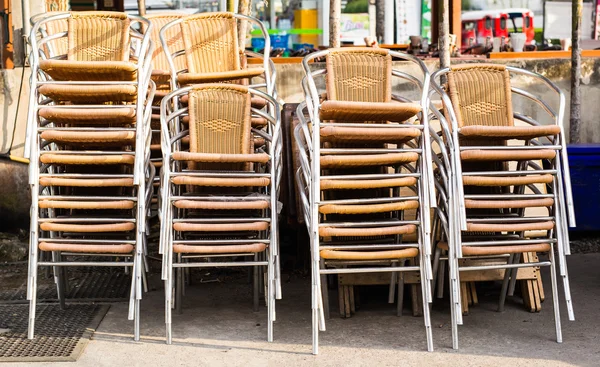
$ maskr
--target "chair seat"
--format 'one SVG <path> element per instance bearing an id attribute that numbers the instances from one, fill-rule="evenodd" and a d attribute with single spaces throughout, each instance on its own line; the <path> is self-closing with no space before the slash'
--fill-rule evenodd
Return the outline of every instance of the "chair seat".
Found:
<path id="1" fill-rule="evenodd" d="M 551 136 L 560 134 L 560 127 L 557 125 L 535 126 L 488 126 L 473 125 L 469 126 L 464 126 L 459 129 L 459 136 L 471 139 L 486 139 L 495 138 L 503 140 L 515 139 L 526 140 L 546 136 Z"/>
<path id="2" fill-rule="evenodd" d="M 397 178 L 374 180 L 337 180 L 325 179 L 321 180 L 320 185 L 321 190 L 357 189 L 369 189 L 393 187 L 403 187 L 417 185 L 417 177 L 401 177 Z"/>
<path id="3" fill-rule="evenodd" d="M 39 207 L 43 209 L 88 209 L 92 210 L 115 209 L 130 209 L 134 208 L 134 201 L 130 200 L 95 201 L 62 200 L 39 200 Z"/>
<path id="4" fill-rule="evenodd" d="M 401 144 L 412 140 L 421 135 L 420 130 L 415 128 L 395 128 L 359 127 L 324 126 L 320 130 L 321 140 L 325 142 L 343 142 L 348 141 L 383 142 Z"/>
<path id="5" fill-rule="evenodd" d="M 128 107 L 110 108 L 68 108 L 46 107 L 39 110 L 39 116 L 45 119 L 56 123 L 73 124 L 101 124 L 105 125 L 124 124 L 135 124 L 136 120 L 136 112 L 135 108 Z"/>
<path id="6" fill-rule="evenodd" d="M 269 223 L 265 221 L 258 221 L 260 222 L 238 223 L 193 223 L 179 222 L 173 224 L 173 229 L 177 231 L 213 232 L 228 232 L 251 231 L 266 231 L 269 227 Z"/>
<path id="7" fill-rule="evenodd" d="M 137 65 L 131 62 L 123 61 L 85 61 L 63 60 L 40 60 L 39 65 L 40 69 L 50 75 L 53 80 L 60 81 L 135 81 L 137 78 Z"/>
<path id="8" fill-rule="evenodd" d="M 194 209 L 217 210 L 263 210 L 269 208 L 269 202 L 265 200 L 246 200 L 234 201 L 235 197 L 232 197 L 232 201 L 213 201 L 191 200 L 176 200 L 173 204 L 176 208 L 183 209 Z"/>
<path id="9" fill-rule="evenodd" d="M 77 178 L 48 177 L 41 177 L 39 180 L 40 185 L 45 186 L 54 186 L 77 187 L 129 187 L 133 186 L 133 178 L 107 178 L 99 179 Z"/>
<path id="10" fill-rule="evenodd" d="M 173 253 L 183 253 L 206 254 L 225 254 L 248 253 L 257 253 L 265 251 L 267 245 L 263 243 L 255 243 L 257 244 L 237 245 L 218 245 L 214 246 L 194 245 L 187 245 L 173 244 Z"/>
<path id="11" fill-rule="evenodd" d="M 500 224 L 492 223 L 467 223 L 467 232 L 513 232 L 534 231 L 553 230 L 556 224 L 552 221 L 544 221 L 542 222 L 518 223 L 506 223 Z"/>
<path id="12" fill-rule="evenodd" d="M 270 185 L 271 181 L 269 177 L 247 178 L 224 178 L 202 177 L 180 176 L 176 176 L 171 179 L 174 184 L 179 185 L 207 186 L 214 187 L 265 187 Z"/>
<path id="13" fill-rule="evenodd" d="M 460 156 L 462 161 L 514 161 L 529 160 L 550 159 L 554 159 L 556 155 L 556 151 L 547 149 L 507 150 L 479 150 L 476 149 L 470 150 L 461 151 Z"/>
<path id="14" fill-rule="evenodd" d="M 251 68 L 247 68 L 239 70 L 221 72 L 201 73 L 182 73 L 177 76 L 177 81 L 182 85 L 183 85 L 229 81 L 243 79 L 248 79 L 259 76 L 264 74 L 265 70 L 261 67 Z"/>
<path id="15" fill-rule="evenodd" d="M 55 101 L 67 101 L 81 103 L 132 102 L 136 100 L 137 96 L 137 89 L 135 85 L 78 85 L 56 84 L 44 84 L 38 88 L 39 93 L 48 97 Z"/>
<path id="16" fill-rule="evenodd" d="M 417 209 L 419 205 L 418 201 L 414 200 L 408 200 L 393 203 L 373 204 L 354 205 L 334 204 L 327 204 L 319 206 L 319 212 L 323 214 L 366 214 L 388 212 L 413 209 Z"/>
<path id="17" fill-rule="evenodd" d="M 508 200 L 488 200 L 466 199 L 464 200 L 466 208 L 473 209 L 493 209 L 516 208 L 544 207 L 549 207 L 555 204 L 553 198 L 543 198 L 541 199 L 530 199 Z"/>
<path id="18" fill-rule="evenodd" d="M 413 103 L 391 102 L 365 102 L 349 101 L 327 100 L 322 103 L 319 110 L 319 116 L 321 120 L 352 121 L 387 121 L 402 122 L 414 116 L 422 110 L 420 104 Z"/>
<path id="19" fill-rule="evenodd" d="M 96 224 L 81 224 L 61 223 L 45 222 L 40 224 L 40 228 L 45 231 L 58 231 L 65 232 L 88 233 L 117 232 L 125 232 L 135 230 L 135 223 L 130 222 L 118 223 Z"/>
<path id="20" fill-rule="evenodd" d="M 532 184 L 548 184 L 552 182 L 553 176 L 549 174 L 545 174 L 541 175 L 521 176 L 506 176 L 502 177 L 494 176 L 463 176 L 463 185 L 468 186 L 516 186 Z M 535 173 L 535 170 L 530 172 Z"/>
<path id="21" fill-rule="evenodd" d="M 47 164 L 55 164 L 78 165 L 104 165 L 121 164 L 132 165 L 135 161 L 135 157 L 132 155 L 118 154 L 120 155 L 98 155 L 72 154 L 41 153 L 40 158 L 40 162 Z"/>
<path id="22" fill-rule="evenodd" d="M 394 235 L 399 235 L 415 233 L 417 229 L 416 225 L 411 224 L 407 225 L 403 225 L 387 227 L 364 227 L 360 228 L 342 227 L 330 227 L 324 226 L 319 228 L 319 235 L 323 237 L 346 236 L 344 237 L 355 236 L 360 237 Z"/>
<path id="23" fill-rule="evenodd" d="M 96 253 L 119 254 L 129 254 L 133 252 L 134 246 L 130 244 L 111 244 L 107 245 L 89 244 L 75 244 L 55 243 L 41 242 L 39 245 L 39 249 L 43 251 L 60 251 L 78 253 Z"/>
<path id="24" fill-rule="evenodd" d="M 135 141 L 135 131 L 72 131 L 50 130 L 46 130 L 41 133 L 41 138 L 45 140 L 57 143 L 72 144 L 78 144 L 82 145 L 89 144 L 129 145 Z"/>
<path id="25" fill-rule="evenodd" d="M 468 243 L 463 243 L 462 249 L 462 254 L 468 256 L 495 255 L 512 254 L 516 253 L 535 252 L 548 252 L 551 248 L 550 244 L 545 243 L 541 244 L 519 245 L 497 246 L 469 246 Z M 443 250 L 448 250 L 448 244 L 445 242 L 438 243 L 438 247 Z"/>
<path id="26" fill-rule="evenodd" d="M 381 251 L 353 251 L 331 250 L 320 250 L 320 257 L 324 259 L 331 260 L 387 260 L 413 258 L 418 256 L 419 251 L 415 248 L 406 248 L 408 249 Z"/>
<path id="27" fill-rule="evenodd" d="M 172 154 L 173 160 L 184 161 L 188 161 L 210 163 L 247 163 L 251 162 L 256 163 L 267 163 L 270 159 L 269 155 L 265 153 L 249 154 L 228 154 L 206 153 L 176 152 Z"/>
<path id="28" fill-rule="evenodd" d="M 415 162 L 419 159 L 419 154 L 412 152 L 407 152 L 404 153 L 374 154 L 370 155 L 365 154 L 361 155 L 335 155 L 321 156 L 320 160 L 321 168 L 333 168 L 356 167 L 387 165 L 394 165 Z"/>

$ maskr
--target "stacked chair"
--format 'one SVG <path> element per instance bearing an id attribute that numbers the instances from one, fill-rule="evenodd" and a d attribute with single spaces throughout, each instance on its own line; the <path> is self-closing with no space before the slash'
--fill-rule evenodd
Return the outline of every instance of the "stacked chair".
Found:
<path id="1" fill-rule="evenodd" d="M 275 300 L 281 297 L 278 254 L 277 201 L 281 171 L 280 107 L 274 96 L 274 69 L 269 59 L 269 38 L 262 24 L 256 19 L 230 13 L 203 13 L 174 20 L 161 28 L 160 37 L 170 68 L 170 80 L 173 91 L 163 98 L 160 106 L 162 159 L 160 207 L 161 229 L 159 252 L 163 254 L 163 278 L 165 282 L 165 296 L 167 343 L 172 343 L 171 324 L 171 308 L 181 311 L 185 282 L 184 268 L 203 267 L 254 267 L 254 308 L 258 311 L 260 286 L 264 284 L 264 292 L 268 313 L 267 340 L 272 341 L 275 316 Z M 256 23 L 264 33 L 266 46 L 263 55 L 243 53 L 238 45 L 238 20 Z M 262 67 L 245 68 L 247 56 L 261 58 Z M 176 34 L 182 35 L 182 43 L 172 41 Z M 263 78 L 263 83 L 252 83 L 254 78 Z"/>
<path id="2" fill-rule="evenodd" d="M 399 303 L 401 307 L 403 273 L 408 271 L 418 274 L 422 291 L 422 300 L 428 350 L 433 350 L 429 306 L 431 295 L 430 205 L 432 198 L 430 184 L 433 179 L 429 158 L 429 136 L 427 98 L 429 86 L 429 73 L 421 61 L 408 55 L 382 49 L 364 48 L 343 48 L 317 52 L 306 57 L 303 62 L 305 73 L 303 84 L 306 100 L 298 108 L 299 124 L 295 131 L 295 141 L 299 148 L 301 167 L 295 175 L 310 238 L 312 261 L 312 303 L 313 353 L 318 354 L 318 332 L 324 330 L 328 304 L 326 275 L 332 274 L 392 272 L 391 291 L 398 285 Z M 405 61 L 415 75 L 392 68 L 392 57 Z M 310 64 L 313 60 L 325 57 L 325 70 L 312 69 Z M 392 95 L 392 86 L 400 92 Z"/>
<path id="3" fill-rule="evenodd" d="M 569 253 L 568 226 L 575 225 L 564 130 L 561 125 L 564 114 L 564 97 L 561 91 L 544 77 L 528 71 L 500 65 L 473 64 L 453 66 L 436 72 L 433 76 L 431 100 L 442 100 L 443 109 L 430 108 L 441 127 L 432 137 L 440 149 L 433 158 L 438 201 L 433 229 L 436 246 L 433 269 L 437 274 L 438 290 L 443 291 L 443 270 L 447 260 L 450 290 L 453 348 L 458 348 L 457 326 L 463 323 L 463 313 L 461 307 L 461 276 L 462 272 L 503 269 L 504 276 L 498 309 L 503 309 L 507 294 L 514 292 L 518 268 L 550 266 L 557 341 L 562 342 L 556 267 L 558 261 L 559 275 L 562 280 L 569 319 L 573 320 L 574 316 L 570 293 L 566 257 Z M 520 74 L 555 92 L 556 105 L 542 100 L 532 93 L 511 84 L 510 74 Z M 538 106 L 546 114 L 540 114 L 545 120 L 537 121 L 514 110 L 513 96 L 524 99 L 528 105 Z M 548 261 L 526 262 L 523 255 L 531 252 L 548 254 Z M 438 78 L 448 80 L 443 85 Z"/>
<path id="4" fill-rule="evenodd" d="M 139 318 L 143 271 L 142 253 L 145 245 L 146 219 L 154 172 L 150 162 L 150 117 L 155 84 L 150 81 L 150 63 L 153 46 L 148 35 L 137 31 L 141 26 L 149 32 L 151 26 L 145 19 L 116 12 L 70 12 L 38 17 L 30 36 L 32 51 L 30 59 L 32 72 L 27 134 L 26 153 L 30 160 L 30 183 L 32 199 L 28 289 L 27 297 L 30 301 L 29 338 L 34 338 L 37 278 L 38 267 L 53 266 L 60 301 L 64 304 L 66 282 L 64 268 L 76 266 L 123 267 L 130 268 L 132 277 L 130 298 L 129 319 L 134 320 L 134 338 L 139 340 Z M 57 25 L 65 25 L 64 30 L 56 29 Z"/>

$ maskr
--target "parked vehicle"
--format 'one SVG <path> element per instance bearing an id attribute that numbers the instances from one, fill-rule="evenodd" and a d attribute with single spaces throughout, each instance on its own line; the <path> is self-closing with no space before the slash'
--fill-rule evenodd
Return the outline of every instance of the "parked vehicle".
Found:
<path id="1" fill-rule="evenodd" d="M 530 44 L 534 42 L 535 32 L 533 22 L 533 12 L 525 8 L 512 8 L 508 9 L 474 11 L 462 12 L 462 48 L 465 49 L 476 43 L 482 44 L 486 42 L 487 37 L 509 37 L 509 33 L 520 32 L 525 33 L 527 37 L 526 43 Z"/>

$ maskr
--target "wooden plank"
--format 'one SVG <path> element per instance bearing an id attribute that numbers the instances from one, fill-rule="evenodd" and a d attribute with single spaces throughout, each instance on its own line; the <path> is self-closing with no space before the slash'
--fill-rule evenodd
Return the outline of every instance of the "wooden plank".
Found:
<path id="1" fill-rule="evenodd" d="M 470 282 L 493 281 L 499 281 L 504 279 L 504 269 L 493 269 L 495 270 L 472 271 L 463 271 L 460 276 L 461 282 Z M 531 268 L 519 268 L 517 274 L 517 280 L 532 280 L 536 279 L 536 273 L 535 269 Z"/>

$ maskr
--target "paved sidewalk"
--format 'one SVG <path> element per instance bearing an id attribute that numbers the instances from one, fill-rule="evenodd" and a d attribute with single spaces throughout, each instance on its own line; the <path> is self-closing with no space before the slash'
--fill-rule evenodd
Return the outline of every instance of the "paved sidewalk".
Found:
<path id="1" fill-rule="evenodd" d="M 284 299 L 277 303 L 277 321 L 275 325 L 275 343 L 266 343 L 266 313 L 264 308 L 255 314 L 252 310 L 251 287 L 242 282 L 198 284 L 188 288 L 182 315 L 173 314 L 174 345 L 164 343 L 164 323 L 163 294 L 162 290 L 149 292 L 142 303 L 142 342 L 136 343 L 132 340 L 132 323 L 126 320 L 127 304 L 114 304 L 77 363 L 35 364 L 58 366 L 265 366 L 400 366 L 600 366 L 600 254 L 581 254 L 568 257 L 576 321 L 568 322 L 562 301 L 563 344 L 556 344 L 550 287 L 546 281 L 546 300 L 541 313 L 527 313 L 518 303 L 520 299 L 508 301 L 505 312 L 495 312 L 497 297 L 480 294 L 480 305 L 473 308 L 459 328 L 460 351 L 452 351 L 448 309 L 446 300 L 436 300 L 432 313 L 435 352 L 427 353 L 422 318 L 409 316 L 395 317 L 395 306 L 386 304 L 384 300 L 367 304 L 350 319 L 341 319 L 334 313 L 336 297 L 332 297 L 332 318 L 327 323 L 327 332 L 320 332 L 321 346 L 319 356 L 311 356 L 311 340 L 309 279 L 293 279 L 284 285 Z M 543 273 L 548 276 L 547 268 Z"/>

